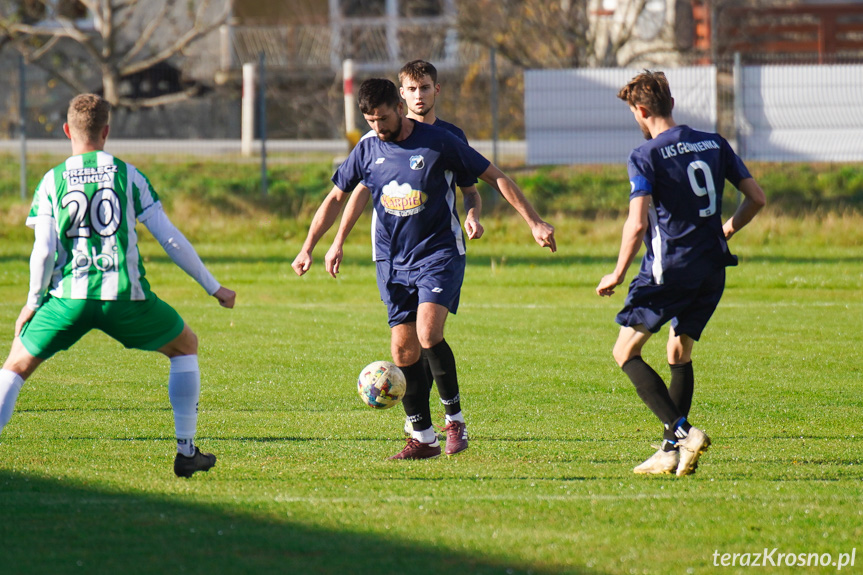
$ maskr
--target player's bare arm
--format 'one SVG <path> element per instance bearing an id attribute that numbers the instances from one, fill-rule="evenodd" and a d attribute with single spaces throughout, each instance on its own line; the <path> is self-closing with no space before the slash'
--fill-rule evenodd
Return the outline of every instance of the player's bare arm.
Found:
<path id="1" fill-rule="evenodd" d="M 541 219 L 537 212 L 514 181 L 507 176 L 498 168 L 494 164 L 490 164 L 486 171 L 479 177 L 498 191 L 516 210 L 528 224 L 536 242 L 543 247 L 548 247 L 552 252 L 556 252 L 556 241 L 554 237 L 554 227 Z"/>
<path id="2" fill-rule="evenodd" d="M 596 293 L 600 296 L 610 296 L 614 294 L 614 288 L 623 283 L 627 271 L 638 252 L 648 226 L 648 211 L 651 201 L 651 196 L 640 196 L 631 200 L 627 219 L 624 224 L 618 260 L 614 272 L 603 277 L 596 288 Z"/>
<path id="3" fill-rule="evenodd" d="M 744 199 L 738 207 L 734 214 L 723 226 L 723 231 L 726 239 L 730 239 L 733 235 L 750 222 L 755 216 L 766 204 L 766 197 L 762 189 L 753 178 L 748 178 L 741 181 L 739 187 L 740 192 L 744 195 Z"/>
<path id="4" fill-rule="evenodd" d="M 461 188 L 464 199 L 464 206 L 466 215 L 464 225 L 469 240 L 482 238 L 484 229 L 480 222 L 482 205 L 481 198 L 476 186 L 470 186 L 466 188 Z"/>
<path id="5" fill-rule="evenodd" d="M 337 232 L 332 244 L 325 257 L 325 267 L 328 272 L 334 279 L 339 272 L 340 264 L 343 258 L 343 246 L 349 234 L 365 208 L 371 195 L 370 189 L 360 183 L 355 189 L 347 203 Z"/>
<path id="6" fill-rule="evenodd" d="M 332 226 L 348 194 L 340 189 L 335 185 L 314 215 L 307 237 L 299 253 L 291 265 L 299 277 L 305 274 L 310 268 L 312 264 L 312 253 L 319 240 Z"/>

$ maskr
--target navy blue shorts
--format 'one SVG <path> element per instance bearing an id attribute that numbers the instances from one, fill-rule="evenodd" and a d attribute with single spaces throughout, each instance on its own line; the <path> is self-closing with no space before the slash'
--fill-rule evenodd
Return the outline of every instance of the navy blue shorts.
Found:
<path id="1" fill-rule="evenodd" d="M 387 304 L 389 326 L 393 326 L 416 321 L 418 307 L 420 303 L 435 303 L 445 307 L 455 315 L 459 304 L 460 292 L 463 283 L 465 268 L 465 256 L 454 256 L 452 257 L 430 261 L 415 269 L 405 270 L 390 270 L 389 278 L 380 278 L 381 270 L 389 267 L 388 262 L 378 262 L 378 283 L 383 301 Z"/>
<path id="2" fill-rule="evenodd" d="M 391 263 L 387 260 L 375 260 L 376 270 L 376 279 L 381 301 L 388 305 L 389 301 L 389 294 L 387 290 L 387 282 L 389 278 L 391 269 Z"/>
<path id="3" fill-rule="evenodd" d="M 651 280 L 638 276 L 632 281 L 623 309 L 616 315 L 616 322 L 625 327 L 643 326 L 652 333 L 658 332 L 662 326 L 670 320 L 677 335 L 686 335 L 694 340 L 698 340 L 721 299 L 725 284 L 725 268 L 722 268 L 698 282 L 684 285 L 655 284 Z"/>

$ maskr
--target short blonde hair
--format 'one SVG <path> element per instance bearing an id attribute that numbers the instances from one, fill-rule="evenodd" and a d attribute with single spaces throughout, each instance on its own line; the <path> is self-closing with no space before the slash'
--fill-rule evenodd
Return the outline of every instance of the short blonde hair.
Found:
<path id="1" fill-rule="evenodd" d="M 97 94 L 80 94 L 71 100 L 67 113 L 67 122 L 71 130 L 91 142 L 98 141 L 104 128 L 108 123 L 111 109 L 111 105 Z"/>

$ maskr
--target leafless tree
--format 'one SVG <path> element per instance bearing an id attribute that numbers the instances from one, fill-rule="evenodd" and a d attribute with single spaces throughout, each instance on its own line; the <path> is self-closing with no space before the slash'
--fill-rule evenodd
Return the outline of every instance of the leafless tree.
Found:
<path id="1" fill-rule="evenodd" d="M 631 40 L 639 17 L 645 6 L 645 0 L 617 0 L 606 4 L 614 4 L 614 10 L 603 9 L 602 0 L 475 0 L 458 4 L 458 32 L 463 41 L 489 48 L 494 47 L 498 53 L 519 68 L 574 68 L 616 65 L 615 59 L 620 50 Z"/>
<path id="2" fill-rule="evenodd" d="M 591 41 L 587 7 L 585 1 L 549 0 L 477 0 L 458 3 L 458 32 L 461 40 L 489 48 L 495 48 L 497 52 L 518 67 L 525 68 L 552 67 L 557 68 L 578 67 L 584 65 L 588 46 Z"/>
<path id="3" fill-rule="evenodd" d="M 196 86 L 168 94 L 142 97 L 138 94 L 122 94 L 120 88 L 122 79 L 136 76 L 185 53 L 188 48 L 227 21 L 230 11 L 230 0 L 0 0 L 0 36 L 22 53 L 29 63 L 39 66 L 77 92 L 92 91 L 92 85 L 87 85 L 85 70 L 96 70 L 100 74 L 103 96 L 115 106 L 131 108 L 152 107 L 184 100 L 198 92 Z"/>

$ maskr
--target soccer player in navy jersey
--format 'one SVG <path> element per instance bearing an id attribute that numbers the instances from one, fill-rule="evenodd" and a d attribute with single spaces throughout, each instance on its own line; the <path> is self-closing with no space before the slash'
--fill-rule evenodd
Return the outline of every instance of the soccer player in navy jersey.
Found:
<path id="1" fill-rule="evenodd" d="M 717 306 L 725 286 L 725 266 L 736 265 L 737 259 L 730 252 L 726 241 L 751 221 L 766 203 L 765 194 L 725 139 L 717 134 L 698 131 L 675 123 L 672 113 L 674 103 L 666 77 L 661 71 L 644 71 L 622 88 L 616 96 L 628 104 L 647 142 L 632 151 L 627 165 L 631 187 L 629 213 L 624 226 L 617 264 L 613 272 L 603 277 L 595 290 L 599 296 L 610 296 L 621 283 L 643 240 L 646 249 L 639 272 L 630 285 L 626 301 L 616 320 L 621 327 L 613 352 L 614 359 L 634 384 L 640 398 L 664 424 L 664 438 L 660 450 L 634 469 L 635 474 L 693 474 L 700 456 L 711 443 L 706 434 L 688 422 L 694 384 L 691 351 Z M 648 339 L 670 320 L 671 326 L 666 350 L 672 378 L 669 385 L 641 358 L 641 351 Z M 723 224 L 721 218 L 722 194 L 726 178 L 745 196 L 731 218 Z"/>
<path id="2" fill-rule="evenodd" d="M 425 354 L 441 389 L 448 388 L 456 379 L 455 358 L 443 336 L 444 325 L 448 314 L 457 312 L 465 265 L 464 239 L 455 206 L 453 184 L 473 177 L 483 179 L 504 196 L 527 222 L 538 245 L 556 251 L 554 228 L 542 220 L 514 182 L 482 156 L 449 132 L 405 117 L 395 85 L 388 80 L 375 78 L 364 81 L 358 92 L 360 109 L 376 137 L 364 137 L 333 176 L 334 187 L 331 194 L 337 202 L 344 201 L 345 190 L 353 190 L 361 182 L 370 190 L 376 217 L 390 239 L 388 250 L 389 276 L 384 278 L 393 360 L 405 374 L 408 388 L 402 403 L 414 429 L 405 448 L 391 459 L 427 459 L 440 455 L 441 448 L 431 423 L 429 385 L 421 357 Z M 341 247 L 362 211 L 363 203 L 358 203 L 357 209 L 346 210 L 331 252 L 337 255 L 328 264 L 329 271 L 337 270 L 341 259 Z M 336 216 L 322 206 L 314 218 L 303 250 L 308 253 Z M 446 453 L 452 456 L 467 446 L 464 420 L 460 412 L 450 422 L 456 430 L 453 443 L 447 442 Z M 295 259 L 294 269 L 299 273 L 304 271 Z"/>
<path id="3" fill-rule="evenodd" d="M 406 117 L 447 130 L 468 145 L 468 140 L 460 128 L 437 117 L 435 110 L 436 98 L 440 91 L 435 65 L 423 60 L 414 60 L 405 64 L 398 73 L 400 94 L 408 109 Z M 458 447 L 462 450 L 467 447 L 467 432 L 461 412 L 460 395 L 457 378 L 445 378 L 437 385 L 445 413 L 444 431 L 451 449 Z M 390 240 L 387 229 L 379 223 L 374 212 L 371 227 L 374 260 L 376 264 L 376 277 L 382 301 L 387 302 L 386 279 L 390 274 L 389 253 Z M 481 198 L 475 185 L 477 181 L 472 175 L 457 183 L 462 192 L 465 211 L 464 229 L 469 239 L 479 239 L 485 230 L 480 222 Z M 370 197 L 369 189 L 360 184 L 351 195 L 345 209 L 346 213 L 364 209 Z M 334 278 L 338 272 L 338 263 L 341 258 L 340 246 L 335 243 L 325 257 L 325 267 Z M 422 358 L 430 389 L 435 381 L 434 371 L 428 363 L 427 357 L 423 354 Z M 406 436 L 411 436 L 414 428 L 406 416 L 404 431 Z M 372 130 L 365 136 L 374 137 L 376 133 Z M 436 365 L 435 369 L 440 370 L 442 366 Z"/>
<path id="4" fill-rule="evenodd" d="M 408 118 L 448 130 L 468 145 L 468 140 L 462 130 L 453 124 L 437 118 L 435 109 L 437 97 L 441 88 L 437 80 L 437 71 L 433 64 L 423 60 L 414 60 L 405 64 L 398 73 L 400 85 L 399 92 L 406 104 Z M 464 450 L 467 446 L 467 432 L 461 412 L 460 393 L 457 381 L 449 378 L 447 388 L 438 387 L 446 418 L 444 429 L 451 449 Z M 374 211 L 371 227 L 373 256 L 376 266 L 376 277 L 381 299 L 385 304 L 388 300 L 386 281 L 390 274 L 389 254 L 389 235 L 385 228 L 379 224 Z M 471 177 L 457 183 L 463 194 L 465 217 L 463 225 L 468 239 L 480 239 L 485 230 L 480 222 L 481 198 L 476 188 L 476 178 Z M 363 184 L 359 184 L 347 201 L 345 212 L 362 211 L 372 195 Z M 325 268 L 334 278 L 338 273 L 338 266 L 342 258 L 341 245 L 334 243 L 325 256 Z M 294 268 L 300 276 L 307 270 L 311 262 L 311 248 L 307 252 L 304 246 L 294 263 Z M 322 209 L 333 210 L 333 219 L 340 205 L 332 200 L 332 194 L 325 199 Z M 434 384 L 434 375 L 424 354 L 422 359 L 430 389 Z M 404 427 L 405 436 L 411 436 L 414 427 L 406 416 Z M 374 130 L 370 130 L 364 137 L 376 137 Z"/>

